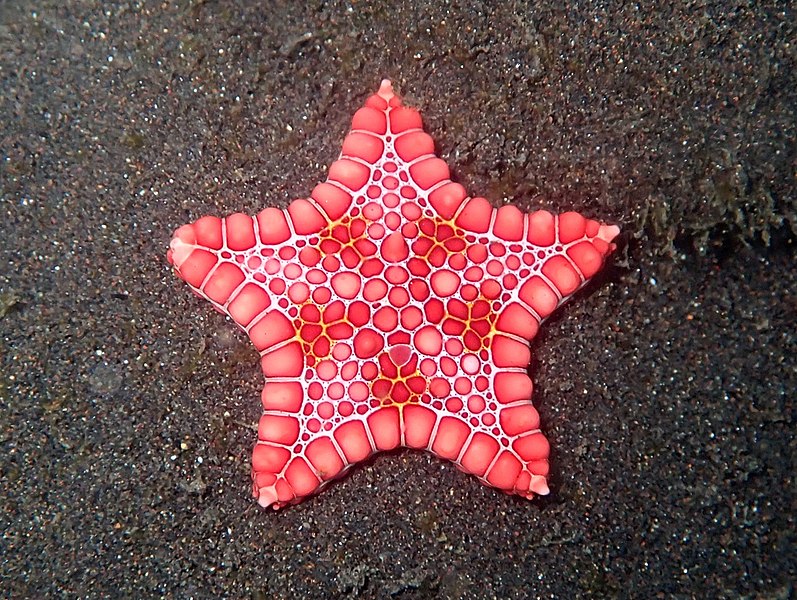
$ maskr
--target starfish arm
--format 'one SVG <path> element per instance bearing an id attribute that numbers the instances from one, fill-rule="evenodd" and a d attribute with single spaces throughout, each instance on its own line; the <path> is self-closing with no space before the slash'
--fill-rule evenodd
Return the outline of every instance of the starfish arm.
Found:
<path id="1" fill-rule="evenodd" d="M 615 247 L 612 241 L 619 231 L 617 227 L 599 224 L 576 213 L 553 215 L 545 211 L 524 214 L 512 205 L 495 209 L 485 198 L 464 199 L 449 221 L 453 227 L 461 229 L 469 243 L 461 267 L 465 279 L 479 286 L 479 297 L 466 323 L 470 349 L 477 350 L 481 346 L 490 350 L 484 361 L 489 366 L 494 403 L 488 405 L 485 415 L 499 427 L 481 432 L 472 431 L 467 443 L 455 443 L 453 451 L 437 454 L 454 462 L 463 470 L 476 476 L 484 483 L 528 498 L 547 493 L 548 443 L 539 428 L 539 416 L 531 401 L 533 386 L 526 369 L 530 361 L 528 343 L 536 334 L 542 321 L 597 272 L 606 257 Z M 452 420 L 448 437 L 465 440 L 466 428 Z M 484 301 L 492 301 L 489 312 Z"/>
<path id="2" fill-rule="evenodd" d="M 612 241 L 619 233 L 618 226 L 602 224 L 572 211 L 555 216 L 544 210 L 524 214 L 514 206 L 508 205 L 495 209 L 485 198 L 468 198 L 457 211 L 452 222 L 466 232 L 466 238 L 476 241 L 467 250 L 473 281 L 480 277 L 483 294 L 500 300 L 503 304 L 498 324 L 500 330 L 527 340 L 533 339 L 542 321 L 592 278 L 602 266 L 605 259 L 617 247 Z"/>

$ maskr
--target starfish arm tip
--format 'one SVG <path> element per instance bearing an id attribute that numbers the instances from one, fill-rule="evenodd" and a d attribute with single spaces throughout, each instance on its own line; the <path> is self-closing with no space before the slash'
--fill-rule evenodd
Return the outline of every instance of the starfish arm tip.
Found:
<path id="1" fill-rule="evenodd" d="M 548 486 L 546 477 L 538 475 L 533 475 L 531 479 L 530 490 L 534 494 L 542 496 L 548 495 L 551 492 Z"/>
<path id="2" fill-rule="evenodd" d="M 618 236 L 620 232 L 620 228 L 616 225 L 601 225 L 599 229 L 597 237 L 602 240 L 609 244 Z"/>
<path id="3" fill-rule="evenodd" d="M 388 103 L 395 95 L 393 88 L 392 83 L 390 79 L 385 78 L 381 82 L 378 94 L 381 97 Z"/>
<path id="4" fill-rule="evenodd" d="M 167 256 L 169 263 L 179 269 L 192 252 L 196 243 L 196 236 L 192 224 L 187 224 L 180 227 L 174 232 L 172 240 L 170 242 L 169 250 Z"/>
<path id="5" fill-rule="evenodd" d="M 261 508 L 270 508 L 277 510 L 282 507 L 285 503 L 279 501 L 277 490 L 274 484 L 261 487 L 253 486 L 253 495 Z"/>

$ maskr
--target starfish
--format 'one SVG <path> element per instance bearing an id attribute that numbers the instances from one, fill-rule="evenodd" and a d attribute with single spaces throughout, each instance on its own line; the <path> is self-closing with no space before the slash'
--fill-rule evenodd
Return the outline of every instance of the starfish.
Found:
<path id="1" fill-rule="evenodd" d="M 548 494 L 549 445 L 532 402 L 529 344 L 543 320 L 592 277 L 614 249 L 619 227 L 599 223 L 572 211 L 557 215 L 541 210 L 526 214 L 510 204 L 495 209 L 486 198 L 469 196 L 463 186 L 450 180 L 448 165 L 436 156 L 433 139 L 423 130 L 419 111 L 403 105 L 388 79 L 354 116 L 339 159 L 330 166 L 327 180 L 314 188 L 309 197 L 293 200 L 285 211 L 268 207 L 254 217 L 238 213 L 222 218 L 207 216 L 176 229 L 166 257 L 181 279 L 246 332 L 259 353 L 266 381 L 262 391 L 262 414 L 252 458 L 253 495 L 263 507 L 280 508 L 322 490 L 328 483 L 374 453 L 404 447 L 426 450 L 451 462 L 486 485 L 527 498 Z"/>

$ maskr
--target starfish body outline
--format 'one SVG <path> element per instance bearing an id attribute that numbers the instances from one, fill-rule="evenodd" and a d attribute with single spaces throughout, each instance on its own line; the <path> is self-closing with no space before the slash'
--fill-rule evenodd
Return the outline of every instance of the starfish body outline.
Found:
<path id="1" fill-rule="evenodd" d="M 543 320 L 599 271 L 620 230 L 571 212 L 555 215 L 543 210 L 525 214 L 510 204 L 496 209 L 485 198 L 469 196 L 462 185 L 450 180 L 447 164 L 436 156 L 433 140 L 423 129 L 419 112 L 403 105 L 386 79 L 355 115 L 338 160 L 330 166 L 327 180 L 283 210 L 268 207 L 252 218 L 239 212 L 223 218 L 205 217 L 176 229 L 166 258 L 194 292 L 237 323 L 257 347 L 266 381 L 261 397 L 263 409 L 252 460 L 253 494 L 261 506 L 279 508 L 322 490 L 328 483 L 374 453 L 401 447 L 423 449 L 452 462 L 487 485 L 528 498 L 549 493 L 547 484 L 549 447 L 532 401 L 529 345 Z"/>

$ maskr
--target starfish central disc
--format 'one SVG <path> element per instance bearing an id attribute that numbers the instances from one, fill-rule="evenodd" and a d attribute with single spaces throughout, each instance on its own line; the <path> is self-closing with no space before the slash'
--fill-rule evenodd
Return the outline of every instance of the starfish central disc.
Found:
<path id="1" fill-rule="evenodd" d="M 539 416 L 531 401 L 532 383 L 526 372 L 530 359 L 528 343 L 537 333 L 540 323 L 600 269 L 620 229 L 572 213 L 553 215 L 543 210 L 526 214 L 511 205 L 496 209 L 484 198 L 469 196 L 461 185 L 450 180 L 448 166 L 435 155 L 433 139 L 423 131 L 419 112 L 403 105 L 387 80 L 355 115 L 339 159 L 331 165 L 327 181 L 316 186 L 309 197 L 292 201 L 286 210 L 267 208 L 254 217 L 236 213 L 224 218 L 204 217 L 175 231 L 167 257 L 180 277 L 246 332 L 259 352 L 266 381 L 262 394 L 263 411 L 252 461 L 253 493 L 261 505 L 277 508 L 310 495 L 373 453 L 401 446 L 428 450 L 496 488 L 528 498 L 547 493 L 549 443 L 539 429 Z"/>

